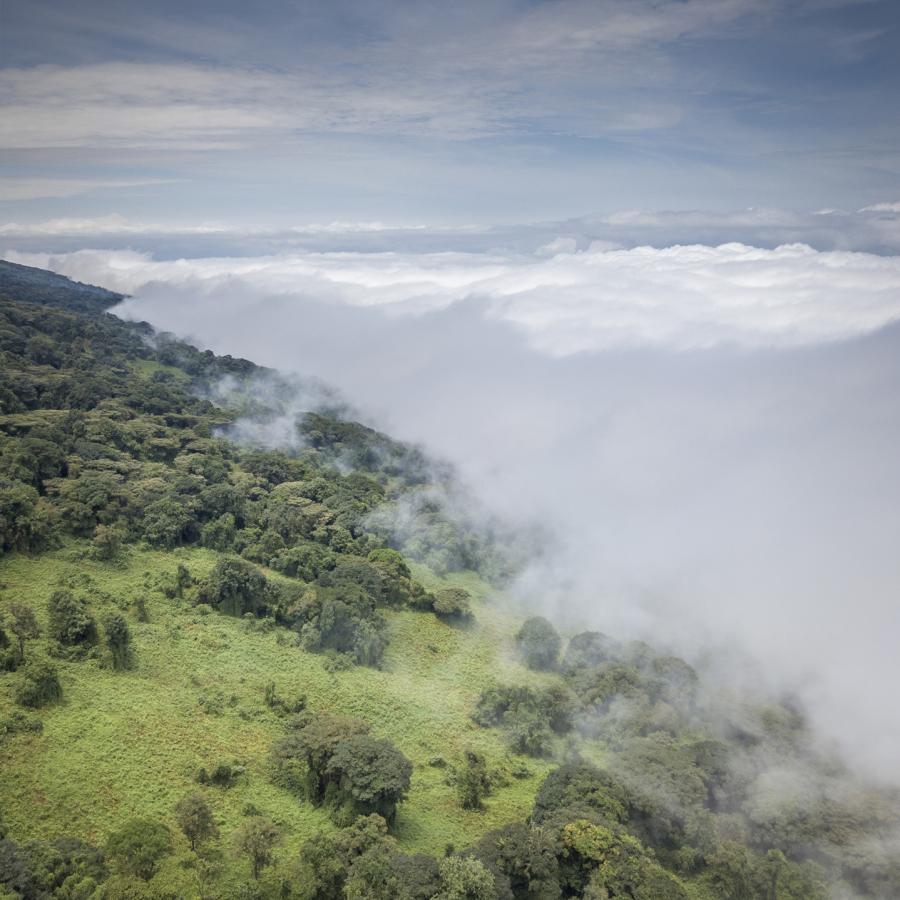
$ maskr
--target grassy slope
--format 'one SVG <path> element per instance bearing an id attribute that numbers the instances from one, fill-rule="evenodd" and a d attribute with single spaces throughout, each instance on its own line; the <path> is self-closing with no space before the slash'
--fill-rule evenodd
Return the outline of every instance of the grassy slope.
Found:
<path id="1" fill-rule="evenodd" d="M 552 764 L 509 755 L 498 730 L 478 729 L 468 718 L 478 694 L 492 679 L 539 682 L 542 678 L 513 662 L 507 650 L 516 619 L 499 604 L 477 605 L 477 624 L 467 631 L 451 628 L 430 614 L 407 611 L 390 612 L 391 642 L 383 672 L 360 668 L 329 674 L 321 657 L 293 647 L 292 634 L 284 629 L 262 632 L 248 624 L 143 588 L 145 573 L 173 572 L 181 561 L 198 577 L 209 571 L 217 555 L 197 548 L 165 553 L 131 549 L 125 565 L 107 565 L 84 558 L 85 543 L 76 542 L 35 558 L 17 555 L 0 560 L 0 606 L 17 598 L 28 603 L 43 617 L 47 597 L 62 577 L 86 572 L 99 590 L 123 599 L 146 598 L 151 622 L 131 622 L 137 657 L 135 670 L 118 674 L 101 668 L 96 661 L 59 662 L 65 701 L 40 713 L 45 725 L 41 735 L 15 735 L 1 747 L 0 787 L 4 818 L 15 839 L 61 834 L 80 835 L 97 843 L 130 816 L 158 816 L 171 821 L 173 804 L 194 785 L 192 778 L 199 767 L 234 760 L 247 764 L 247 774 L 231 789 L 210 788 L 207 792 L 225 836 L 240 823 L 244 806 L 250 802 L 281 825 L 286 835 L 279 857 L 286 861 L 307 836 L 331 826 L 325 814 L 270 783 L 265 763 L 269 746 L 283 731 L 283 722 L 262 704 L 266 682 L 274 680 L 282 697 L 305 692 L 310 707 L 360 715 L 371 721 L 375 733 L 392 739 L 415 764 L 412 789 L 398 816 L 396 834 L 405 849 L 441 855 L 447 842 L 467 846 L 488 829 L 527 815 L 537 786 Z M 438 754 L 453 764 L 467 745 L 486 753 L 492 767 L 509 770 L 524 763 L 531 776 L 507 781 L 478 813 L 460 810 L 445 770 L 427 765 Z M 0 717 L 12 709 L 9 678 L 0 679 Z M 221 714 L 202 712 L 199 697 L 221 698 Z M 482 598 L 486 590 L 475 577 L 461 576 L 459 581 Z M 415 574 L 435 587 L 439 581 L 421 567 Z"/>

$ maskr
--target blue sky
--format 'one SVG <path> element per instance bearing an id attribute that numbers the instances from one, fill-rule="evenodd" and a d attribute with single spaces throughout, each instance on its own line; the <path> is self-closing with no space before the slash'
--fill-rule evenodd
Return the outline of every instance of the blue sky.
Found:
<path id="1" fill-rule="evenodd" d="M 342 220 L 443 224 L 529 221 L 608 213 L 620 209 L 856 208 L 900 200 L 900 5 L 889 0 L 560 0 L 552 2 L 283 2 L 61 2 L 5 0 L 0 21 L 0 221 L 20 223 L 117 215 L 130 220 L 175 223 L 205 221 L 265 225 Z"/>

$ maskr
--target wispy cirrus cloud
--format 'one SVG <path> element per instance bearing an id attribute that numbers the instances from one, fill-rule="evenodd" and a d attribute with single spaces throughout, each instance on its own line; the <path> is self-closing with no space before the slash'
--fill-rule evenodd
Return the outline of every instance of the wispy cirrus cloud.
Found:
<path id="1" fill-rule="evenodd" d="M 58 0 L 34 0 L 5 14 L 0 76 L 0 152 L 7 177 L 114 180 L 109 171 L 179 181 L 179 190 L 161 190 L 157 197 L 131 195 L 116 209 L 132 216 L 233 216 L 264 221 L 411 218 L 440 223 L 568 216 L 629 206 L 842 205 L 855 209 L 895 193 L 900 164 L 897 122 L 886 114 L 900 85 L 890 6 L 885 0 L 558 0 L 552 3 L 476 2 L 407 4 L 342 1 L 327 5 L 278 0 L 257 11 L 231 0 L 151 4 L 86 0 L 75 14 Z M 96 191 L 89 191 L 69 210 L 53 210 L 53 219 L 102 215 Z M 22 194 L 16 221 L 32 221 L 54 198 Z"/>
<path id="2" fill-rule="evenodd" d="M 678 125 L 698 100 L 697 92 L 714 87 L 708 72 L 676 63 L 676 52 L 685 41 L 727 41 L 759 35 L 777 19 L 822 7 L 814 3 L 795 3 L 789 11 L 773 0 L 563 0 L 519 9 L 505 4 L 462 7 L 460 14 L 439 21 L 429 15 L 410 16 L 405 8 L 384 6 L 377 22 L 357 13 L 346 26 L 355 40 L 341 41 L 338 34 L 318 31 L 315 44 L 300 33 L 289 57 L 282 57 L 277 36 L 255 34 L 249 22 L 249 45 L 265 39 L 273 50 L 265 63 L 252 55 L 219 53 L 215 63 L 196 61 L 178 44 L 168 59 L 86 61 L 75 65 L 48 64 L 0 69 L 0 101 L 4 108 L 0 145 L 15 148 L 49 147 L 181 145 L 200 149 L 255 134 L 334 132 L 467 139 L 562 129 L 573 135 L 593 136 L 663 129 Z M 139 14 L 129 37 L 171 35 L 170 21 Z M 198 32 L 214 48 L 208 24 Z M 680 87 L 672 89 L 672 76 L 677 70 Z"/>

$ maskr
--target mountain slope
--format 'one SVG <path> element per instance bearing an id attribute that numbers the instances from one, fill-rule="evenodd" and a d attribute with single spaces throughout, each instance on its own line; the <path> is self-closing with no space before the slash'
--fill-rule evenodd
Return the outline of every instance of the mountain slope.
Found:
<path id="1" fill-rule="evenodd" d="M 562 641 L 548 621 L 522 618 L 495 584 L 515 563 L 500 543 L 444 507 L 453 475 L 413 449 L 357 423 L 328 395 L 284 429 L 298 386 L 243 360 L 216 356 L 105 313 L 117 296 L 32 269 L 2 264 L 0 268 L 0 710 L 0 828 L 0 896 L 27 897 L 458 897 L 807 898 L 852 891 L 871 897 L 897 896 L 900 870 L 892 842 L 899 822 L 897 795 L 861 784 L 819 750 L 795 707 L 745 698 L 710 701 L 691 666 L 642 644 L 624 644 L 592 631 Z M 228 438 L 281 434 L 283 451 Z"/>

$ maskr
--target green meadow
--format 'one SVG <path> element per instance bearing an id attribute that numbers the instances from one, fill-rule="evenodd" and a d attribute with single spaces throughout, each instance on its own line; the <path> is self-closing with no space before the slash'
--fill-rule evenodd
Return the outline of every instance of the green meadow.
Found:
<path id="1" fill-rule="evenodd" d="M 479 693 L 492 682 L 539 683 L 557 677 L 531 672 L 513 659 L 511 637 L 516 619 L 501 602 L 486 604 L 487 587 L 471 574 L 446 583 L 419 565 L 414 574 L 432 589 L 451 583 L 466 587 L 476 599 L 475 622 L 466 628 L 451 627 L 428 612 L 388 611 L 390 641 L 382 670 L 359 667 L 330 672 L 327 657 L 301 650 L 288 629 L 229 617 L 183 600 L 168 599 L 151 587 L 157 577 L 184 564 L 196 578 L 208 574 L 218 555 L 209 550 L 183 548 L 164 553 L 130 547 L 124 563 L 106 564 L 90 560 L 86 541 L 38 556 L 12 555 L 0 560 L 0 608 L 15 599 L 26 602 L 42 616 L 51 590 L 71 579 L 122 609 L 143 596 L 150 619 L 145 624 L 130 617 L 137 665 L 130 671 L 105 670 L 96 659 L 58 662 L 65 699 L 41 712 L 43 732 L 11 735 L 4 743 L 0 785 L 6 824 L 20 840 L 66 834 L 101 845 L 108 834 L 131 817 L 151 815 L 171 822 L 174 804 L 195 786 L 195 773 L 223 761 L 246 767 L 233 787 L 206 789 L 222 833 L 238 827 L 249 804 L 271 818 L 284 831 L 280 856 L 288 860 L 307 837 L 332 827 L 327 812 L 270 783 L 267 754 L 271 743 L 284 733 L 284 721 L 263 704 L 265 685 L 274 681 L 281 696 L 306 695 L 308 708 L 367 718 L 375 734 L 392 740 L 415 765 L 411 789 L 398 814 L 394 834 L 405 850 L 441 855 L 449 843 L 462 849 L 491 828 L 528 816 L 536 789 L 553 764 L 509 753 L 500 730 L 480 728 L 469 718 Z M 447 775 L 466 747 L 482 752 L 501 784 L 479 812 L 461 809 Z M 0 718 L 14 710 L 8 678 L 0 682 Z"/>

